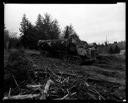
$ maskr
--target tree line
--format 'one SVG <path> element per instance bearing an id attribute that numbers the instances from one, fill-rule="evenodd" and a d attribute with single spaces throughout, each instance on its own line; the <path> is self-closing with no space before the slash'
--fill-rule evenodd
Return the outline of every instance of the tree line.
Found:
<path id="1" fill-rule="evenodd" d="M 74 29 L 72 25 L 69 25 L 65 26 L 64 30 L 62 30 L 61 31 L 60 26 L 57 20 L 58 19 L 52 19 L 51 15 L 50 15 L 47 13 L 45 13 L 43 17 L 41 14 L 38 14 L 37 19 L 35 23 L 36 24 L 32 24 L 27 17 L 26 14 L 23 15 L 22 20 L 20 24 L 20 28 L 19 29 L 21 33 L 20 36 L 20 38 L 11 38 L 8 36 L 7 36 L 9 33 L 7 29 L 6 31 L 6 27 L 4 31 L 5 38 L 10 38 L 4 41 L 9 41 L 9 46 L 10 44 L 9 48 L 14 47 L 12 48 L 17 48 L 22 47 L 30 49 L 38 49 L 37 46 L 38 39 L 39 40 L 46 40 L 50 39 L 48 40 L 55 39 L 65 39 L 69 37 L 71 35 L 76 35 L 78 36 Z M 4 45 L 8 44 L 6 43 L 8 42 L 4 43 Z"/>
<path id="2" fill-rule="evenodd" d="M 26 14 L 23 15 L 22 20 L 20 24 L 21 25 L 19 29 L 21 33 L 19 38 L 9 36 L 9 31 L 4 26 L 4 48 L 19 48 L 23 47 L 29 49 L 38 49 L 37 46 L 37 44 L 38 40 L 42 40 L 55 39 L 65 39 L 69 38 L 70 35 L 76 35 L 78 38 L 78 36 L 74 29 L 72 25 L 69 25 L 65 26 L 64 30 L 62 30 L 61 31 L 60 26 L 57 20 L 58 19 L 53 19 L 50 17 L 52 16 L 47 13 L 45 13 L 43 17 L 41 14 L 38 14 L 37 19 L 35 23 L 36 24 L 32 24 L 27 17 Z M 103 53 L 103 52 L 112 54 L 114 53 L 118 53 L 120 52 L 120 48 L 118 47 L 117 42 L 115 47 L 109 45 L 105 43 L 105 45 L 98 45 L 99 52 Z"/>
<path id="3" fill-rule="evenodd" d="M 113 54 L 120 53 L 121 48 L 120 48 L 118 43 L 116 42 L 115 42 L 111 44 L 107 44 L 106 41 L 104 46 L 104 44 L 98 45 L 97 44 L 98 48 L 98 52 L 100 53 L 107 54 L 105 53 Z"/>

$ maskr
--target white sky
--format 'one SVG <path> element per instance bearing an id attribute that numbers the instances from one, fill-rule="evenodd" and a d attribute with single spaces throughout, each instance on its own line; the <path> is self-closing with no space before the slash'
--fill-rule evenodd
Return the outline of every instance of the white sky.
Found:
<path id="1" fill-rule="evenodd" d="M 66 25 L 68 25 L 72 24 L 74 28 L 74 29 L 79 36 L 81 40 L 84 40 L 90 43 L 93 42 L 99 43 L 103 43 L 106 39 L 106 35 L 109 42 L 111 42 L 125 40 L 125 13 L 126 8 L 125 3 L 118 3 L 116 4 L 5 4 L 5 12 L 4 10 L 5 16 L 4 23 L 8 30 L 9 30 L 12 32 L 18 32 L 19 34 L 20 23 L 22 19 L 24 13 L 25 13 L 28 19 L 34 24 L 36 22 L 38 14 L 41 14 L 43 17 L 46 12 L 51 15 L 53 19 L 57 19 L 62 30 L 63 30 Z"/>

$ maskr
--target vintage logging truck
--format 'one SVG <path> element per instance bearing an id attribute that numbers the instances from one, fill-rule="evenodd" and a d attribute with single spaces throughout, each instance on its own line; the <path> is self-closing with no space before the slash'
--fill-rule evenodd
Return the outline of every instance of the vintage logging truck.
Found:
<path id="1" fill-rule="evenodd" d="M 67 62 L 71 63 L 80 64 L 88 64 L 93 63 L 96 59 L 97 54 L 96 49 L 97 48 L 93 45 L 90 45 L 86 42 L 85 41 L 81 41 L 77 36 L 73 35 L 72 35 L 67 39 L 51 40 L 39 40 L 38 42 L 38 46 L 41 54 L 44 56 L 57 57 L 62 59 Z"/>

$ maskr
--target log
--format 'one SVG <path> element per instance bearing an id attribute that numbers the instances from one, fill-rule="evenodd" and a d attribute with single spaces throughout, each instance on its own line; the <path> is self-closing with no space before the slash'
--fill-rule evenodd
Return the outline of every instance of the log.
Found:
<path id="1" fill-rule="evenodd" d="M 28 94 L 26 95 L 22 95 L 10 96 L 11 97 L 6 96 L 2 99 L 4 100 L 15 99 L 15 100 L 20 99 L 30 99 L 40 96 L 40 94 Z"/>
<path id="2" fill-rule="evenodd" d="M 43 100 L 46 99 L 47 96 L 48 95 L 49 88 L 51 84 L 55 83 L 51 79 L 48 80 L 44 88 L 44 90 L 39 87 L 41 87 L 41 85 L 27 85 L 28 88 L 39 88 L 39 89 L 41 93 L 40 94 L 27 94 L 27 95 L 6 96 L 3 98 L 3 100 L 8 100 L 8 99 L 31 99 L 36 97 L 39 97 L 40 100 Z M 40 96 L 40 97 L 39 96 Z"/>
<path id="3" fill-rule="evenodd" d="M 49 79 L 46 84 L 44 89 L 44 93 L 46 93 L 47 94 L 49 90 L 50 85 L 54 83 L 51 79 Z"/>
<path id="4" fill-rule="evenodd" d="M 51 79 L 49 79 L 46 84 L 44 88 L 44 90 L 40 89 L 41 95 L 39 99 L 41 100 L 45 100 L 47 97 L 50 85 L 54 83 Z"/>

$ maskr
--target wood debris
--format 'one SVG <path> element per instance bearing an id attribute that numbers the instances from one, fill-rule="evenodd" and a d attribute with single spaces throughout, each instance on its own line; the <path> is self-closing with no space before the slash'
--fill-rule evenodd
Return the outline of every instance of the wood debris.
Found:
<path id="1" fill-rule="evenodd" d="M 14 88 L 10 87 L 5 94 L 3 98 L 3 100 L 8 100 L 12 99 L 16 100 L 18 99 L 23 100 L 27 99 L 34 100 L 32 99 L 41 100 L 84 100 L 82 99 L 91 100 L 102 100 L 113 99 L 118 101 L 119 100 L 125 100 L 125 98 L 116 96 L 116 92 L 120 92 L 118 91 L 112 93 L 113 89 L 120 87 L 120 84 L 113 83 L 106 80 L 106 81 L 96 75 L 88 74 L 89 73 L 84 73 L 84 75 L 81 73 L 76 72 L 78 71 L 71 71 L 59 69 L 59 66 L 55 64 L 51 64 L 54 65 L 54 69 L 49 65 L 41 68 L 41 69 L 35 64 L 33 64 L 34 68 L 33 71 L 35 75 L 34 79 L 31 80 L 31 82 L 26 80 L 22 81 L 21 83 L 17 83 L 18 80 L 17 80 L 13 74 L 12 75 L 14 83 L 15 81 L 16 87 Z M 125 89 L 120 89 L 123 90 Z"/>

